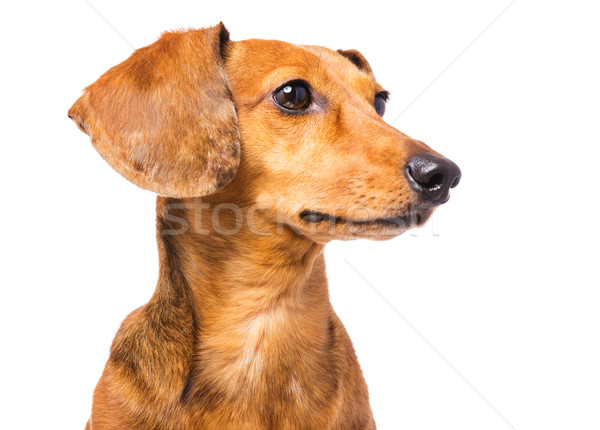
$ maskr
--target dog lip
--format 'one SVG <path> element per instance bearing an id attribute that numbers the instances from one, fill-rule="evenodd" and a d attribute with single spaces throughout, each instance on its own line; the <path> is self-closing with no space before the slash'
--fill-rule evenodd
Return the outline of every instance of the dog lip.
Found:
<path id="1" fill-rule="evenodd" d="M 363 226 L 367 227 L 371 226 L 400 228 L 405 228 L 414 225 L 421 225 L 424 217 L 421 211 L 414 211 L 407 214 L 385 217 L 364 220 L 348 219 L 318 211 L 304 210 L 299 215 L 301 219 L 309 223 L 317 224 L 326 221 L 338 223 L 349 224 L 356 226 Z"/>
<path id="2" fill-rule="evenodd" d="M 300 218 L 307 222 L 312 223 L 318 223 L 322 222 L 326 220 L 336 220 L 340 217 L 334 217 L 328 214 L 321 212 L 315 211 L 305 210 L 300 213 Z"/>

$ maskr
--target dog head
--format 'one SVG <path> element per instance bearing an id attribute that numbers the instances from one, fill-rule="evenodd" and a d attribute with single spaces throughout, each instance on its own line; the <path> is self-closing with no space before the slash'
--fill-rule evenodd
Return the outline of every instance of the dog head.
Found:
<path id="1" fill-rule="evenodd" d="M 457 166 L 422 143 L 403 134 L 382 120 L 388 93 L 376 80 L 368 62 L 358 51 L 295 45 L 279 41 L 251 40 L 232 42 L 224 26 L 220 24 L 214 28 L 166 33 L 155 43 L 134 53 L 129 59 L 111 69 L 87 89 L 69 111 L 69 116 L 89 135 L 94 146 L 110 165 L 129 180 L 141 187 L 169 197 L 222 196 L 221 201 L 250 202 L 269 222 L 286 224 L 298 232 L 318 240 L 361 237 L 384 238 L 396 236 L 412 226 L 424 224 L 436 206 L 448 201 L 450 189 L 458 184 L 460 172 Z"/>

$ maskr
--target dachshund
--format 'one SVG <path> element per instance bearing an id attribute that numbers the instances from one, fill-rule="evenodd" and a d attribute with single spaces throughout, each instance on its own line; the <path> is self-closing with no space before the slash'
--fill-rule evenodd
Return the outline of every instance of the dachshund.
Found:
<path id="1" fill-rule="evenodd" d="M 94 392 L 91 416 L 86 429 L 200 429 L 213 430 L 302 429 L 376 429 L 367 388 L 350 339 L 330 303 L 323 254 L 324 245 L 332 239 L 389 239 L 426 222 L 436 207 L 449 199 L 449 190 L 457 185 L 461 174 L 457 165 L 419 141 L 401 133 L 382 119 L 389 94 L 376 80 L 367 59 L 357 50 L 333 50 L 316 46 L 301 46 L 273 40 L 232 41 L 223 23 L 213 27 L 164 33 L 155 43 L 138 50 L 87 87 L 68 113 L 108 164 L 132 183 L 157 194 L 157 239 L 160 265 L 156 291 L 147 303 L 127 316 L 112 342 L 109 359 Z"/>

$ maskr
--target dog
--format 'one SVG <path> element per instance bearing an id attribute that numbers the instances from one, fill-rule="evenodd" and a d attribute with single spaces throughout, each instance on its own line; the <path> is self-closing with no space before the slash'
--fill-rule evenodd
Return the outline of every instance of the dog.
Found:
<path id="1" fill-rule="evenodd" d="M 357 50 L 334 50 L 313 46 L 300 46 L 273 40 L 231 41 L 222 22 L 216 27 L 164 33 L 156 42 L 137 51 L 88 87 L 68 112 L 107 163 L 132 183 L 157 193 L 157 239 L 160 264 L 157 288 L 148 303 L 127 316 L 113 340 L 108 361 L 94 392 L 91 416 L 86 429 L 237 429 L 376 429 L 365 382 L 351 342 L 329 301 L 323 249 L 331 239 L 387 239 L 426 222 L 436 206 L 445 203 L 462 175 L 456 165 L 424 144 L 401 133 L 382 119 L 389 93 L 377 82 L 366 58 Z"/>

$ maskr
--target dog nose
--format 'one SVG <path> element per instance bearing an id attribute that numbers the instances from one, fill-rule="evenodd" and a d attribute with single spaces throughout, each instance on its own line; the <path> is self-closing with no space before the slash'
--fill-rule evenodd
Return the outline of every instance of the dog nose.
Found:
<path id="1" fill-rule="evenodd" d="M 429 152 L 424 152 L 412 157 L 408 162 L 406 166 L 406 175 L 412 188 L 426 201 L 435 204 L 442 204 L 447 202 L 449 198 L 449 190 L 457 186 L 461 177 L 461 172 L 459 168 L 455 163 L 448 159 Z"/>

